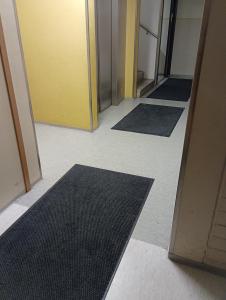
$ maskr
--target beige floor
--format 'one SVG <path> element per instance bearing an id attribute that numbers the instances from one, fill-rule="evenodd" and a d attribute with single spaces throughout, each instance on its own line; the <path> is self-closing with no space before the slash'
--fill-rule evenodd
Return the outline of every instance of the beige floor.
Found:
<path id="1" fill-rule="evenodd" d="M 38 124 L 36 126 L 41 161 L 43 173 L 43 179 L 33 187 L 32 191 L 18 199 L 0 214 L 0 234 L 4 232 L 7 228 L 35 202 L 69 169 L 76 163 L 155 178 L 155 182 L 136 226 L 131 240 L 120 265 L 108 295 L 106 299 L 125 300 L 123 299 L 140 300 L 146 299 L 155 300 L 217 300 L 226 299 L 226 287 L 222 278 L 200 271 L 175 265 L 167 259 L 167 250 L 169 243 L 172 219 L 176 193 L 188 108 L 188 103 L 143 99 L 138 99 L 134 101 L 123 101 L 120 106 L 107 109 L 100 117 L 100 127 L 93 133 L 76 130 Z M 140 102 L 176 106 L 181 106 L 186 108 L 170 138 L 110 130 L 114 125 Z"/>
<path id="2" fill-rule="evenodd" d="M 226 300 L 226 280 L 215 275 L 185 266 L 179 265 L 172 262 L 167 258 L 167 251 L 159 247 L 147 243 L 132 239 L 129 244 L 111 286 L 106 299 L 109 300 L 122 300 L 126 299 L 133 300 Z"/>
<path id="3" fill-rule="evenodd" d="M 134 232 L 133 237 L 140 240 L 160 246 L 166 249 L 168 248 L 170 236 L 177 185 L 187 116 L 187 103 L 165 101 L 146 99 L 138 99 L 134 101 L 125 100 L 119 107 L 111 107 L 101 114 L 100 119 L 100 127 L 93 133 L 76 130 L 36 124 L 37 135 L 43 172 L 43 180 L 35 186 L 30 193 L 20 198 L 16 203 L 29 207 L 63 175 L 73 165 L 77 163 L 137 175 L 150 177 L 156 179 Z M 181 106 L 186 108 L 170 138 L 112 130 L 110 128 L 114 125 L 140 102 L 167 105 Z"/>

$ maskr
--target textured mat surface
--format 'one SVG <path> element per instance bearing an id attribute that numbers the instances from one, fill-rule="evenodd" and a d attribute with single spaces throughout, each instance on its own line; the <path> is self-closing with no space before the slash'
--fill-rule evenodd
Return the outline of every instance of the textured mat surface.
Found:
<path id="1" fill-rule="evenodd" d="M 140 104 L 126 116 L 118 123 L 111 129 L 141 133 L 161 136 L 168 137 L 170 136 L 178 121 L 183 112 L 184 108 L 181 108 L 164 106 L 145 104 Z"/>
<path id="2" fill-rule="evenodd" d="M 153 179 L 146 178 L 78 165 L 76 165 L 23 216 L 0 238 L 0 299 L 4 300 L 63 299 L 101 299 L 105 295 L 140 212 L 153 183 Z"/>
<path id="3" fill-rule="evenodd" d="M 183 101 L 187 101 L 190 97 L 192 85 L 192 80 L 186 79 L 178 79 L 170 78 L 165 81 L 162 85 L 149 95 L 148 98 L 153 98 L 165 100 Z"/>

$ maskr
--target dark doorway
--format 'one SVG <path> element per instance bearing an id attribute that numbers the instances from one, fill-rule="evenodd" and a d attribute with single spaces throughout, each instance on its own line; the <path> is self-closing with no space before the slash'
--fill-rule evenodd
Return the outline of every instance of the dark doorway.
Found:
<path id="1" fill-rule="evenodd" d="M 161 30 L 161 36 L 159 48 L 159 52 L 158 71 L 157 83 L 164 79 L 165 77 L 169 77 L 170 75 L 171 66 L 173 50 L 175 32 L 177 12 L 178 2 L 178 0 L 164 0 L 163 3 Z"/>

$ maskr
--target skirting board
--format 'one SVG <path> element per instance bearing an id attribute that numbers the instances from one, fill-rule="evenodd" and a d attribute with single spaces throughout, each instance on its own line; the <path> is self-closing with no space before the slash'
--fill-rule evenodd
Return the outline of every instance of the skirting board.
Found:
<path id="1" fill-rule="evenodd" d="M 185 265 L 195 268 L 197 268 L 203 271 L 209 272 L 226 278 L 226 270 L 212 266 L 207 264 L 201 263 L 188 259 L 181 257 L 169 252 L 168 254 L 168 258 L 174 262 Z"/>

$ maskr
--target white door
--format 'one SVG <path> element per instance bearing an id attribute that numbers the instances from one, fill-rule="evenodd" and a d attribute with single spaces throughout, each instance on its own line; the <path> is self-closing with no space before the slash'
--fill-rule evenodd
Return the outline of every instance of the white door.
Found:
<path id="1" fill-rule="evenodd" d="M 7 91 L 6 83 L 4 75 L 2 62 L 0 58 L 0 210 L 11 202 L 14 199 L 18 196 L 25 191 L 25 188 L 22 170 L 19 154 L 16 136 L 13 121 L 11 112 L 9 99 Z"/>

